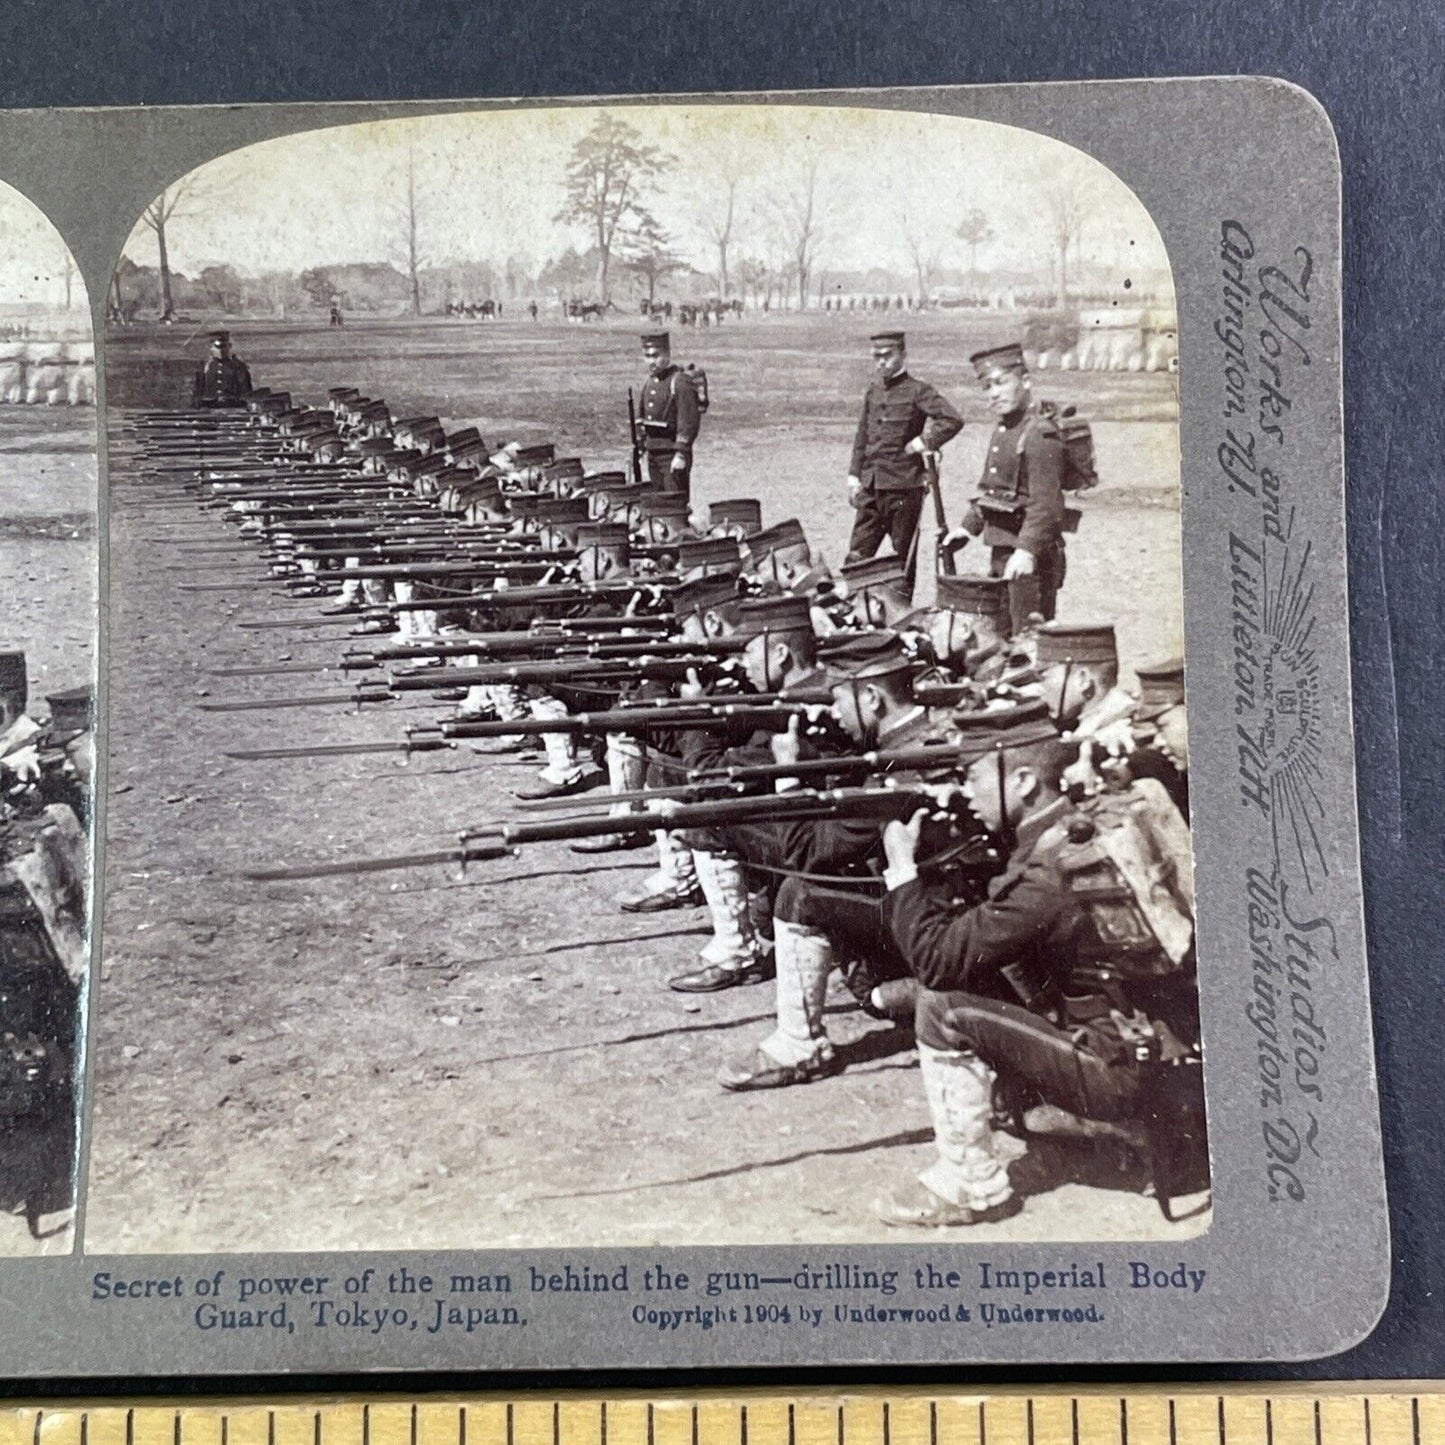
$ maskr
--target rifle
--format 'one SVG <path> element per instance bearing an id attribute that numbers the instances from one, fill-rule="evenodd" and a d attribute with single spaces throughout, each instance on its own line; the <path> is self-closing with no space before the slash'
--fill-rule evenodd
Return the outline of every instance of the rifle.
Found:
<path id="1" fill-rule="evenodd" d="M 536 800 L 518 804 L 526 812 L 580 811 L 654 799 L 698 799 L 713 794 L 737 794 L 756 790 L 779 779 L 820 780 L 855 778 L 892 772 L 930 771 L 943 768 L 962 769 L 977 753 L 947 744 L 893 751 L 881 750 L 800 760 L 790 763 L 743 765 L 689 771 L 687 782 L 672 786 L 599 794 L 592 796 Z"/>
<path id="2" fill-rule="evenodd" d="M 207 670 L 211 677 L 280 675 L 340 671 L 350 672 L 375 670 L 390 662 L 425 659 L 437 664 L 451 658 L 476 658 L 486 661 L 509 658 L 623 659 L 637 657 L 661 658 L 693 654 L 695 645 L 657 632 L 649 640 L 605 635 L 590 637 L 584 633 L 513 632 L 472 634 L 466 641 L 439 640 L 348 650 L 337 662 L 293 663 L 224 667 Z M 709 644 L 709 655 L 740 652 L 743 648 L 730 639 Z"/>
<path id="3" fill-rule="evenodd" d="M 935 452 L 924 452 L 923 459 L 926 484 L 932 500 L 936 531 L 936 554 L 938 575 L 957 576 L 956 554 L 967 544 L 967 536 L 948 541 L 948 527 L 941 489 L 939 454 Z"/>
<path id="4" fill-rule="evenodd" d="M 641 460 L 642 450 L 639 434 L 633 389 L 629 387 L 628 394 L 629 433 L 631 450 L 631 474 L 633 485 L 639 484 L 643 481 Z"/>
<path id="5" fill-rule="evenodd" d="M 424 751 L 452 746 L 458 740 L 554 733 L 571 734 L 614 732 L 641 736 L 661 730 L 706 730 L 728 723 L 759 728 L 786 723 L 832 701 L 820 695 L 785 699 L 776 694 L 760 694 L 721 704 L 680 704 L 671 700 L 553 718 L 528 717 L 506 720 L 448 719 L 434 726 L 411 729 L 403 740 L 330 744 L 226 751 L 226 756 L 243 762 Z"/>
<path id="6" fill-rule="evenodd" d="M 693 829 L 729 826 L 751 821 L 820 821 L 840 818 L 884 821 L 911 816 L 920 807 L 937 806 L 931 793 L 917 788 L 842 788 L 825 791 L 799 789 L 788 793 L 681 804 L 664 812 L 655 809 L 657 826 L 673 829 Z M 529 844 L 597 837 L 618 831 L 619 817 L 611 816 L 550 821 L 489 824 L 461 833 L 457 843 L 449 848 L 384 857 L 246 871 L 248 880 L 264 882 L 295 881 L 374 872 L 451 862 L 465 863 L 509 857 L 517 847 Z M 629 815 L 629 826 L 646 817 L 646 812 Z"/>

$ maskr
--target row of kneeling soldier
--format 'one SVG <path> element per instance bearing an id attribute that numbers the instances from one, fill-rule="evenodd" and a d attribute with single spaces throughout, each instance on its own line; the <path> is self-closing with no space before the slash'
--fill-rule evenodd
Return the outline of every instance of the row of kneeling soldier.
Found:
<path id="1" fill-rule="evenodd" d="M 1013 346 L 974 358 L 1000 420 L 971 524 L 991 547 L 987 574 L 940 578 L 934 603 L 914 608 L 907 555 L 852 555 L 835 573 L 793 517 L 768 525 L 754 497 L 693 505 L 672 461 L 641 482 L 540 446 L 488 443 L 477 427 L 448 432 L 437 417 L 401 417 L 350 387 L 312 408 L 261 390 L 190 481 L 265 546 L 272 573 L 294 591 L 332 596 L 370 645 L 346 665 L 395 668 L 365 696 L 423 689 L 457 704 L 452 715 L 394 745 L 407 750 L 470 738 L 478 751 L 540 754 L 537 779 L 517 792 L 527 816 L 479 829 L 460 857 L 493 857 L 521 843 L 566 839 L 583 854 L 656 848 L 657 868 L 618 904 L 635 913 L 707 906 L 713 936 L 668 985 L 688 995 L 774 985 L 775 1024 L 722 1070 L 721 1087 L 736 1093 L 807 1085 L 842 1071 L 850 1052 L 828 1038 L 824 1002 L 835 971 L 859 1007 L 888 1026 L 914 1029 L 938 1153 L 922 1176 L 877 1204 L 892 1225 L 953 1225 L 997 1220 L 1019 1209 L 1012 1170 L 1038 1130 L 1125 1141 L 1143 1155 L 1162 1207 L 1200 1178 L 1203 1131 L 1182 663 L 1136 666 L 1137 692 L 1121 687 L 1113 625 L 1051 620 L 1062 571 L 1060 441 L 1030 410 L 1021 353 Z M 946 441 L 940 410 L 923 389 L 908 402 L 904 455 L 918 456 Z M 871 397 L 860 432 L 859 491 L 880 482 L 869 458 Z M 159 423 L 145 422 L 137 435 L 155 451 Z M 324 755 L 327 745 L 261 755 Z"/>

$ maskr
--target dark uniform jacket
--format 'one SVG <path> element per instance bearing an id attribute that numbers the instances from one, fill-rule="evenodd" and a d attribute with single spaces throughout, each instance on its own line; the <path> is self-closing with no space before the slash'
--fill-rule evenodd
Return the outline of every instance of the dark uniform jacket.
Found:
<path id="1" fill-rule="evenodd" d="M 789 857 L 790 864 L 800 872 L 830 875 L 857 872 L 871 873 L 882 866 L 882 824 L 875 818 L 846 818 L 792 824 L 796 831 Z M 950 720 L 921 708 L 913 717 L 894 728 L 874 744 L 875 751 L 902 751 L 952 742 L 957 736 Z M 930 772 L 926 779 L 917 772 L 890 771 L 886 775 L 905 785 L 922 781 L 943 781 L 951 772 Z"/>
<path id="2" fill-rule="evenodd" d="M 991 437 L 977 496 L 965 525 L 989 546 L 1019 548 L 1041 557 L 1060 543 L 1065 523 L 1063 442 L 1053 422 L 1026 409 L 998 423 Z"/>
<path id="3" fill-rule="evenodd" d="M 960 431 L 964 422 L 953 407 L 936 389 L 904 372 L 890 379 L 875 379 L 866 392 L 850 463 L 849 474 L 858 477 L 865 488 L 878 491 L 919 490 L 924 486 L 924 468 L 921 456 L 904 452 L 907 443 L 920 436 L 929 450 L 937 450 Z"/>
<path id="4" fill-rule="evenodd" d="M 1017 964 L 1036 989 L 1065 984 L 1075 969 L 1087 920 L 1072 894 L 1056 856 L 1067 839 L 1066 824 L 1075 809 L 1062 798 L 1019 825 L 1017 845 L 1004 872 L 989 883 L 987 901 L 967 910 L 955 906 L 947 883 L 920 877 L 890 891 L 883 902 L 884 919 L 920 985 L 934 992 L 961 991 L 1017 1003 L 1020 998 L 1001 971 Z"/>
<path id="5" fill-rule="evenodd" d="M 233 356 L 221 358 L 211 357 L 196 371 L 193 382 L 192 405 L 199 407 L 223 407 L 237 405 L 245 395 L 253 389 L 250 372 L 245 363 Z"/>
<path id="6" fill-rule="evenodd" d="M 689 459 L 700 428 L 700 412 L 695 384 L 683 369 L 674 365 L 658 376 L 650 376 L 642 388 L 638 421 L 644 449 L 650 453 L 680 454 Z"/>

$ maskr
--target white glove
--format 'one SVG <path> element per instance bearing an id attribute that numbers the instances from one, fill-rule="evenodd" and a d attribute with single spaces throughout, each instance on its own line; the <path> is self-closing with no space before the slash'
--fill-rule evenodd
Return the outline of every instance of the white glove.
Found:
<path id="1" fill-rule="evenodd" d="M 1032 553 L 1019 547 L 1011 552 L 1004 566 L 1003 577 L 1010 581 L 1035 574 L 1036 569 L 1036 559 Z"/>

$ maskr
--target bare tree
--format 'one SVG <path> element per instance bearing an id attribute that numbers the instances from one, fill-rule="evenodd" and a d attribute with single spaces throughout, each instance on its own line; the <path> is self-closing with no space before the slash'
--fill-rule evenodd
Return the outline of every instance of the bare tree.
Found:
<path id="1" fill-rule="evenodd" d="M 717 275 L 720 298 L 727 299 L 730 289 L 729 255 L 734 233 L 741 169 L 736 154 L 720 150 L 711 159 L 707 168 L 716 188 L 699 206 L 700 225 L 715 249 L 717 260 Z"/>
<path id="2" fill-rule="evenodd" d="M 423 262 L 420 248 L 415 176 L 415 154 L 409 151 L 408 156 L 404 192 L 399 208 L 399 252 L 409 283 L 411 315 L 418 317 L 422 314 L 420 274 Z"/>
<path id="3" fill-rule="evenodd" d="M 158 250 L 158 264 L 161 292 L 161 320 L 168 321 L 174 318 L 174 306 L 167 234 L 167 226 L 180 212 L 180 207 L 189 194 L 188 179 L 183 179 L 175 185 L 164 189 L 145 209 L 141 219 L 156 235 Z"/>
<path id="4" fill-rule="evenodd" d="M 673 164 L 673 158 L 657 147 L 645 143 L 639 130 L 604 111 L 573 147 L 565 178 L 565 204 L 556 217 L 557 222 L 586 224 L 596 255 L 596 298 L 605 304 L 609 297 L 609 273 L 614 246 L 630 230 L 652 218 L 646 204 L 651 186 Z"/>
<path id="5" fill-rule="evenodd" d="M 63 280 L 65 297 L 64 304 L 66 311 L 72 310 L 72 303 L 73 283 L 75 272 L 74 262 L 68 247 L 62 246 L 62 253 Z"/>
<path id="6" fill-rule="evenodd" d="M 974 207 L 965 213 L 956 230 L 956 236 L 969 248 L 969 268 L 970 284 L 977 288 L 977 254 L 979 246 L 985 244 L 993 238 L 994 233 L 987 214 L 980 208 Z"/>
<path id="7" fill-rule="evenodd" d="M 1077 186 L 1058 180 L 1040 189 L 1054 252 L 1054 264 L 1056 305 L 1061 308 L 1066 305 L 1071 261 L 1078 251 L 1088 211 L 1087 199 Z"/>
<path id="8" fill-rule="evenodd" d="M 918 301 L 920 309 L 926 305 L 941 259 L 939 246 L 931 238 L 924 224 L 905 207 L 900 216 L 900 226 L 914 268 L 918 289 Z"/>
<path id="9" fill-rule="evenodd" d="M 818 187 L 819 158 L 811 153 L 805 159 L 794 181 L 785 192 L 774 197 L 774 209 L 789 251 L 789 269 L 796 282 L 800 310 L 807 310 L 809 285 L 822 239 L 822 233 Z"/>

